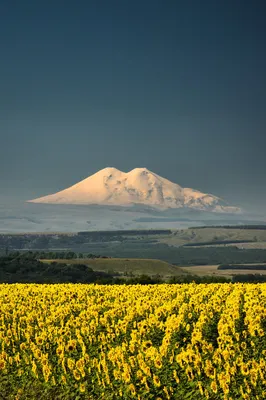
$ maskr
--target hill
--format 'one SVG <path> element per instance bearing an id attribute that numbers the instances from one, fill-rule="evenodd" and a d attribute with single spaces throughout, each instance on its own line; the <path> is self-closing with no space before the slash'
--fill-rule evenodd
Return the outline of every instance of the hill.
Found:
<path id="1" fill-rule="evenodd" d="M 221 226 L 213 227 L 198 227 L 180 230 L 172 231 L 171 235 L 159 238 L 159 242 L 178 247 L 186 245 L 200 246 L 221 245 L 232 245 L 240 247 L 255 248 L 265 248 L 266 242 L 266 229 L 261 229 L 264 227 L 251 227 L 250 229 L 241 226 L 235 227 L 225 227 Z"/>
<path id="2" fill-rule="evenodd" d="M 73 265 L 81 263 L 90 267 L 95 271 L 110 272 L 110 273 L 115 272 L 122 274 L 129 275 L 131 274 L 136 275 L 140 275 L 145 274 L 151 276 L 159 275 L 163 277 L 177 276 L 187 274 L 180 267 L 173 265 L 164 261 L 153 259 L 145 259 L 123 258 L 111 258 L 107 259 L 103 258 L 97 259 L 76 259 L 69 260 L 65 259 L 47 260 L 42 260 L 42 262 L 47 263 L 57 262 L 58 263 L 71 264 Z"/>

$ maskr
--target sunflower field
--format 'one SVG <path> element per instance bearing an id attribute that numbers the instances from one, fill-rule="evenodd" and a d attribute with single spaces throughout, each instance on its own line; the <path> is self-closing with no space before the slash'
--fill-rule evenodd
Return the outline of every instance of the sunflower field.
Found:
<path id="1" fill-rule="evenodd" d="M 185 399 L 222 399 L 226 400 L 249 399 L 264 400 L 266 395 L 266 284 L 191 284 L 134 285 L 93 285 L 71 284 L 42 285 L 34 284 L 0 284 L 0 399 L 107 399 L 153 399 L 158 400 Z"/>

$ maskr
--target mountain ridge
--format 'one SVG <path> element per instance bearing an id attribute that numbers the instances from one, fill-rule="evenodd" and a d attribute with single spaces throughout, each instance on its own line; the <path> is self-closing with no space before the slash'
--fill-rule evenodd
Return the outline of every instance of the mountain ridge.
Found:
<path id="1" fill-rule="evenodd" d="M 165 209 L 170 208 L 187 208 L 214 212 L 229 213 L 237 213 L 242 212 L 240 208 L 230 206 L 223 200 L 216 196 L 209 194 L 190 188 L 183 188 L 179 185 L 145 168 L 135 168 L 128 172 L 124 172 L 112 167 L 108 167 L 103 169 L 75 184 L 59 192 L 28 201 L 32 203 L 57 204 L 66 204 L 87 205 L 91 204 L 112 205 L 125 206 L 123 205 L 143 204 Z"/>

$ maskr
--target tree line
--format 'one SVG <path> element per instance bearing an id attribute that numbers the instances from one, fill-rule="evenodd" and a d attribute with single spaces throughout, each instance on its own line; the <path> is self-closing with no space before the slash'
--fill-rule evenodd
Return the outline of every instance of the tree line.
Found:
<path id="1" fill-rule="evenodd" d="M 156 284 L 169 283 L 174 284 L 189 283 L 193 282 L 198 283 L 222 283 L 231 282 L 228 278 L 216 276 L 197 276 L 190 274 L 172 277 L 167 280 L 163 279 L 160 275 L 150 276 L 143 274 L 139 276 L 134 276 L 126 277 L 119 273 L 96 271 L 89 266 L 81 263 L 76 264 L 66 263 L 59 263 L 55 261 L 51 263 L 45 263 L 36 258 L 31 253 L 25 254 L 16 252 L 15 254 L 0 257 L 0 283 L 44 283 L 48 284 L 65 283 L 81 283 L 112 284 Z M 266 276 L 248 274 L 242 275 L 234 276 L 232 282 L 262 282 L 266 281 Z"/>

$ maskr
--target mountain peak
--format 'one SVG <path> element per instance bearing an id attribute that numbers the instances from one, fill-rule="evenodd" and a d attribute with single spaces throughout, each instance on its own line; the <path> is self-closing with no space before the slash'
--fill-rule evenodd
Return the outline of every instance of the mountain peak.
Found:
<path id="1" fill-rule="evenodd" d="M 148 168 L 142 167 L 138 167 L 140 168 L 135 168 L 130 171 L 129 173 L 134 172 L 152 172 L 147 169 Z"/>
<path id="2" fill-rule="evenodd" d="M 121 173 L 123 172 L 114 167 L 107 167 L 103 169 L 102 169 L 97 172 L 96 172 L 95 176 L 96 174 L 100 174 L 107 173 L 105 174 L 112 173 Z"/>
<path id="3" fill-rule="evenodd" d="M 113 167 L 107 167 L 68 188 L 57 193 L 29 201 L 36 203 L 65 204 L 91 204 L 120 205 L 143 204 L 165 208 L 177 208 L 186 207 L 195 209 L 212 211 L 217 212 L 239 212 L 240 210 L 235 207 L 229 207 L 225 205 L 224 201 L 213 195 L 202 193 L 193 189 L 184 188 L 150 171 L 146 167 L 139 168 L 135 168 L 126 173 L 119 170 Z"/>

